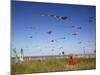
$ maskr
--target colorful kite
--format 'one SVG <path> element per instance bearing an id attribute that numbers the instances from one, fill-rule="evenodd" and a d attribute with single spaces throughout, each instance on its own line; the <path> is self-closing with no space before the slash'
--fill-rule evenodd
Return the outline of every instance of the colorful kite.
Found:
<path id="1" fill-rule="evenodd" d="M 13 52 L 15 57 L 15 63 L 18 63 L 18 57 L 16 49 L 17 48 L 13 48 Z"/>
<path id="2" fill-rule="evenodd" d="M 19 55 L 20 64 L 21 63 L 24 61 L 24 53 L 22 47 Z"/>

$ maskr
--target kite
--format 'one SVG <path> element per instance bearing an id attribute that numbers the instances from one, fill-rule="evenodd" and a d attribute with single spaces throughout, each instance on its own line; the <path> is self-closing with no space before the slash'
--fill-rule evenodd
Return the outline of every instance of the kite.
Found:
<path id="1" fill-rule="evenodd" d="M 19 56 L 20 63 L 22 63 L 24 60 L 24 53 L 22 48 L 21 48 Z"/>
<path id="2" fill-rule="evenodd" d="M 66 37 L 60 37 L 62 38 L 57 38 L 60 39 L 66 39 Z"/>
<path id="3" fill-rule="evenodd" d="M 62 55 L 64 55 L 65 54 L 63 50 Z"/>
<path id="4" fill-rule="evenodd" d="M 52 42 L 56 42 L 54 41 L 58 42 L 58 39 L 66 39 L 66 37 L 60 37 L 62 38 L 57 38 L 53 40 L 50 41 Z"/>
<path id="5" fill-rule="evenodd" d="M 13 52 L 16 54 L 17 53 L 16 48 L 13 48 Z"/>
<path id="6" fill-rule="evenodd" d="M 32 26 L 28 27 L 24 27 L 27 29 L 34 29 L 34 27 L 30 27 Z"/>
<path id="7" fill-rule="evenodd" d="M 33 38 L 31 35 L 29 38 Z"/>
<path id="8" fill-rule="evenodd" d="M 60 38 L 56 38 L 55 41 L 58 42 L 58 39 L 61 40 L 59 39 L 63 40 L 61 39 L 66 39 L 66 37 L 62 37 Z"/>
<path id="9" fill-rule="evenodd" d="M 13 50 L 15 57 L 15 63 L 19 62 L 18 61 L 18 57 L 17 52 L 15 47 Z"/>
<path id="10" fill-rule="evenodd" d="M 54 39 L 55 40 L 51 40 L 51 42 L 58 42 L 58 40 Z"/>
<path id="11" fill-rule="evenodd" d="M 73 25 L 70 27 L 74 28 L 81 29 L 83 28 L 81 26 L 77 26 L 77 27 Z"/>
<path id="12" fill-rule="evenodd" d="M 78 33 L 80 32 L 75 32 L 71 34 L 74 35 L 75 35 L 75 36 L 80 34 Z"/>
<path id="13" fill-rule="evenodd" d="M 32 27 L 25 27 L 28 29 L 32 29 Z"/>
<path id="14" fill-rule="evenodd" d="M 89 17 L 89 19 L 93 19 L 95 17 L 90 16 L 92 17 Z"/>
<path id="15" fill-rule="evenodd" d="M 79 42 L 80 45 L 82 42 Z"/>
<path id="16" fill-rule="evenodd" d="M 63 16 L 65 17 L 61 17 L 62 20 L 65 20 L 69 17 Z"/>
<path id="17" fill-rule="evenodd" d="M 74 24 L 72 27 L 73 28 L 75 28 Z"/>
<path id="18" fill-rule="evenodd" d="M 51 15 L 47 15 L 50 16 L 58 20 L 65 20 L 69 17 L 66 16 L 63 16 Z"/>
<path id="19" fill-rule="evenodd" d="M 54 42 L 54 40 L 51 40 L 51 42 Z"/>
<path id="20" fill-rule="evenodd" d="M 93 22 L 93 20 L 89 20 L 89 22 Z"/>
<path id="21" fill-rule="evenodd" d="M 57 20 L 65 20 L 69 18 L 66 16 L 62 16 L 54 15 L 50 14 L 52 15 L 46 15 L 49 16 L 55 18 Z M 45 16 L 45 15 L 41 15 L 44 16 Z"/>
<path id="22" fill-rule="evenodd" d="M 82 29 L 82 27 L 80 26 L 78 27 L 76 28 L 78 29 Z"/>
<path id="23" fill-rule="evenodd" d="M 92 17 L 89 17 L 89 22 L 93 22 L 94 18 L 95 17 L 90 16 Z"/>
<path id="24" fill-rule="evenodd" d="M 79 26 L 72 25 L 71 28 L 82 29 L 82 28 L 83 27 Z"/>
<path id="25" fill-rule="evenodd" d="M 96 53 L 96 50 L 94 50 L 94 53 Z"/>
<path id="26" fill-rule="evenodd" d="M 50 34 L 52 33 L 52 32 L 51 30 L 46 33 Z"/>

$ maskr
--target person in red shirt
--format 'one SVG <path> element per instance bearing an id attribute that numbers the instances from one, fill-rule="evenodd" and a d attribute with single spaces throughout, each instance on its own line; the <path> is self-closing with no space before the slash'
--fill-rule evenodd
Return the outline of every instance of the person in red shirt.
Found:
<path id="1" fill-rule="evenodd" d="M 74 60 L 72 56 L 71 57 L 70 55 L 69 60 L 67 63 L 67 67 L 71 69 L 75 68 L 76 67 L 78 63 Z"/>

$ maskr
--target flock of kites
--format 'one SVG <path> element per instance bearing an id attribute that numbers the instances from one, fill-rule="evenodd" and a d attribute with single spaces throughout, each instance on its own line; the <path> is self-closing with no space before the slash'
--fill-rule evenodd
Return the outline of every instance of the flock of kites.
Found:
<path id="1" fill-rule="evenodd" d="M 50 14 L 52 15 L 41 15 L 43 18 L 45 16 L 50 17 L 58 21 L 65 21 L 69 18 L 66 16 L 62 16 L 54 15 Z M 63 40 L 67 38 L 65 37 L 58 37 L 60 38 L 52 39 L 49 41 L 53 43 L 54 42 L 59 42 L 57 41 L 62 39 Z M 80 35 L 80 32 L 76 32 L 78 31 L 71 33 L 67 33 L 67 35 L 77 36 Z M 71 27 L 72 29 L 76 29 L 81 30 L 82 28 L 82 26 L 80 26 L 72 25 Z M 46 34 L 50 35 L 54 32 L 52 30 L 48 30 L 46 33 Z M 87 17 L 89 18 L 89 22 L 93 22 L 94 21 L 94 17 Z M 35 29 L 35 28 L 31 26 L 29 27 L 25 27 L 26 29 L 30 29 L 31 30 Z M 60 55 L 64 55 L 66 53 L 63 51 L 58 54 Z M 31 35 L 28 37 L 31 39 L 34 37 Z M 57 48 L 60 50 L 61 50 L 64 48 L 62 47 Z M 54 51 L 55 50 L 53 46 L 52 51 Z M 80 40 L 79 44 L 83 43 L 81 42 Z M 93 51 L 96 52 L 96 50 Z"/>
<path id="2" fill-rule="evenodd" d="M 57 20 L 57 21 L 66 20 L 69 18 L 67 16 L 63 16 L 53 15 L 40 15 L 42 16 L 46 16 L 51 17 Z M 80 26 L 78 26 L 72 25 L 71 28 L 81 29 L 80 30 L 83 28 Z M 74 32 L 72 33 L 68 33 L 68 35 L 76 35 L 74 36 L 81 34 L 78 32 Z M 47 33 L 48 34 L 52 34 L 54 32 L 52 30 L 48 30 Z M 25 27 L 28 29 L 34 29 L 34 27 Z M 93 23 L 93 17 L 88 17 L 90 18 L 89 21 L 91 20 Z M 64 38 L 60 38 L 62 39 L 66 39 L 66 37 L 62 37 Z M 29 38 L 33 38 L 31 35 Z M 50 41 L 53 42 L 55 40 Z"/>

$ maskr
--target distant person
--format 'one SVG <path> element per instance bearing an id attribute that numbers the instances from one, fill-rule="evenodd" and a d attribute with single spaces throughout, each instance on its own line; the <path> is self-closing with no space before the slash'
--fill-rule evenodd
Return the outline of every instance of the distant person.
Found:
<path id="1" fill-rule="evenodd" d="M 77 66 L 77 62 L 73 59 L 73 56 L 69 56 L 69 61 L 67 63 L 67 67 L 71 69 L 75 68 Z"/>

